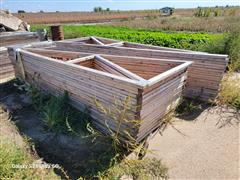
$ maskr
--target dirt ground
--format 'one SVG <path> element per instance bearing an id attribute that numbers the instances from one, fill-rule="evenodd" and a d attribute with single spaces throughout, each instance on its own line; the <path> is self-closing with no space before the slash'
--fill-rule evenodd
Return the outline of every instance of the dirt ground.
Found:
<path id="1" fill-rule="evenodd" d="M 187 116 L 178 118 L 174 118 L 173 123 L 174 127 L 170 126 L 161 134 L 163 135 L 158 134 L 152 139 L 150 141 L 149 149 L 153 150 L 153 154 L 149 154 L 149 156 L 153 156 L 162 159 L 163 163 L 169 168 L 169 175 L 170 179 L 223 179 L 227 180 L 234 179 L 240 179 L 240 163 L 239 159 L 240 155 L 239 147 L 240 133 L 239 128 L 240 114 L 236 114 L 236 111 L 222 107 L 209 107 L 199 112 L 195 112 L 196 116 Z"/>
<path id="2" fill-rule="evenodd" d="M 96 143 L 92 143 L 92 138 L 83 138 L 75 136 L 64 134 L 57 134 L 48 130 L 41 119 L 41 114 L 35 110 L 31 105 L 29 97 L 25 94 L 20 92 L 14 87 L 10 83 L 10 85 L 4 87 L 0 86 L 0 101 L 1 109 L 9 111 L 12 121 L 17 127 L 21 135 L 25 136 L 29 139 L 31 144 L 34 144 L 33 149 L 37 154 L 41 158 L 46 162 L 52 164 L 57 164 L 61 165 L 67 173 L 71 179 L 77 179 L 81 175 L 90 171 L 98 170 L 98 164 L 95 162 L 89 163 L 85 163 L 92 159 L 96 159 L 95 155 L 99 154 L 103 154 L 106 148 L 106 142 L 96 139 L 102 142 Z M 22 138 L 15 135 L 14 129 L 10 127 L 12 123 L 6 123 L 1 125 L 0 131 L 15 137 L 14 142 L 23 146 Z M 57 174 L 62 175 L 57 169 L 56 171 Z"/>

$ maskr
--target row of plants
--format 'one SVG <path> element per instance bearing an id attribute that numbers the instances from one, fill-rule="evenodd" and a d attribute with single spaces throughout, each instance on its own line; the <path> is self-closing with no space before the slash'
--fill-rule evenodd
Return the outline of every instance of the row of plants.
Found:
<path id="1" fill-rule="evenodd" d="M 199 46 L 208 42 L 214 41 L 216 39 L 220 39 L 225 36 L 222 34 L 197 33 L 179 32 L 167 32 L 155 31 L 140 29 L 136 29 L 124 27 L 102 26 L 84 26 L 64 25 L 64 34 L 66 39 L 77 38 L 77 37 L 88 36 L 92 35 L 110 38 L 126 41 L 135 42 L 160 46 L 176 48 L 187 49 L 194 49 Z M 39 28 L 46 28 L 49 30 L 49 28 L 45 26 L 37 25 L 32 27 L 32 32 Z"/>
<path id="2" fill-rule="evenodd" d="M 198 33 L 176 32 L 166 32 L 146 30 L 142 30 L 123 27 L 101 26 L 64 26 L 64 30 L 66 38 L 75 38 L 81 36 L 87 36 L 92 35 L 99 36 L 116 39 L 125 41 L 136 42 L 144 44 L 149 44 L 159 46 L 186 49 L 194 49 L 195 47 L 215 39 L 223 38 L 223 34 L 218 34 Z"/>

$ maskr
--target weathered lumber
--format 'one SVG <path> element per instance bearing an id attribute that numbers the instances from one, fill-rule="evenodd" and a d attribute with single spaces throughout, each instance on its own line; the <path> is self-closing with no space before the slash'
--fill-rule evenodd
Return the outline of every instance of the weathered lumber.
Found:
<path id="1" fill-rule="evenodd" d="M 145 45 L 140 45 L 134 48 L 128 47 L 118 47 L 93 45 L 80 43 L 70 42 L 57 42 L 55 49 L 61 50 L 63 49 L 76 52 L 98 53 L 101 54 L 127 56 L 145 57 L 152 58 L 158 58 L 178 60 L 193 61 L 192 65 L 189 69 L 189 77 L 187 80 L 187 85 L 185 90 L 184 95 L 188 97 L 192 97 L 196 96 L 203 100 L 214 99 L 217 95 L 219 91 L 221 80 L 225 71 L 228 60 L 228 56 L 226 55 L 211 54 L 198 52 L 188 51 L 184 51 L 164 50 L 156 48 L 145 48 Z M 215 84 L 210 83 L 211 79 L 207 78 L 210 76 L 214 77 Z M 146 77 L 152 77 L 149 75 L 141 74 Z M 199 83 L 200 78 L 204 83 Z M 194 94 L 192 87 L 194 87 Z M 152 74 L 153 76 L 156 74 Z"/>
<path id="2" fill-rule="evenodd" d="M 133 79 L 141 81 L 145 81 L 144 79 L 133 73 L 125 69 L 120 66 L 118 66 L 118 65 L 111 62 L 100 56 L 97 55 L 95 56 L 97 59 L 98 60 L 106 64 L 107 64 L 112 68 L 116 70 L 122 74 L 126 75 L 125 76 L 130 78 Z"/>
<path id="3" fill-rule="evenodd" d="M 9 58 L 8 59 L 8 54 L 7 49 L 5 46 L 20 44 L 25 43 L 30 43 L 39 41 L 37 33 L 27 32 L 3 32 L 1 33 L 0 34 L 0 70 L 1 68 L 0 77 L 0 83 L 2 83 L 14 78 L 15 75 L 13 67 Z"/>
<path id="4" fill-rule="evenodd" d="M 90 37 L 96 44 L 103 45 L 105 44 L 103 43 L 94 37 L 92 36 Z"/>
<path id="5" fill-rule="evenodd" d="M 69 52 L 56 50 L 52 50 L 46 46 L 38 47 L 28 47 L 21 49 L 9 48 L 9 54 L 14 66 L 17 76 L 22 76 L 21 70 L 25 71 L 27 81 L 31 81 L 32 78 L 37 75 L 40 86 L 46 89 L 53 94 L 61 94 L 65 89 L 69 92 L 71 103 L 77 108 L 81 110 L 85 107 L 89 107 L 91 115 L 94 119 L 93 123 L 103 132 L 109 134 L 109 130 L 106 126 L 106 120 L 111 131 L 117 131 L 118 127 L 118 122 L 113 117 L 104 115 L 97 106 L 95 100 L 105 107 L 112 109 L 114 112 L 115 107 L 113 102 L 117 100 L 123 102 L 126 98 L 130 97 L 130 103 L 129 116 L 130 120 L 138 120 L 142 123 L 139 127 L 130 122 L 123 123 L 120 128 L 121 140 L 129 138 L 125 131 L 129 132 L 138 143 L 149 134 L 151 130 L 159 126 L 159 121 L 167 112 L 173 108 L 172 103 L 177 104 L 178 100 L 181 96 L 185 82 L 187 69 L 192 63 L 182 60 L 171 60 L 152 58 L 132 57 L 109 55 L 99 55 L 94 53 L 84 52 Z M 20 57 L 22 61 L 16 60 L 16 55 Z M 151 78 L 146 79 L 147 74 L 151 74 Z M 21 61 L 23 63 L 23 67 L 19 66 Z M 123 104 L 117 107 L 123 109 Z M 144 72 L 143 66 L 148 70 Z M 135 64 L 136 71 L 133 70 Z"/>

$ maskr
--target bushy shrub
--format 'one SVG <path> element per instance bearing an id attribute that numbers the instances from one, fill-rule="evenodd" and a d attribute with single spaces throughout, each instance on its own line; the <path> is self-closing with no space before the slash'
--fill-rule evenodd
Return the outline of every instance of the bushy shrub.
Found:
<path id="1" fill-rule="evenodd" d="M 64 91 L 64 94 L 59 96 L 52 96 L 49 100 L 45 105 L 42 112 L 43 116 L 43 120 L 48 128 L 57 132 L 68 132 L 66 131 L 84 133 L 81 135 L 87 134 L 87 124 L 88 124 L 90 120 L 90 116 L 88 110 L 83 111 L 79 111 L 75 110 L 72 106 L 69 105 L 69 100 L 68 93 Z"/>
<path id="2" fill-rule="evenodd" d="M 228 54 L 229 56 L 229 63 L 228 67 L 230 71 L 240 71 L 240 32 L 239 28 L 233 28 L 230 33 L 225 33 L 224 36 L 223 36 L 219 38 L 214 38 L 210 41 L 206 41 L 206 42 L 200 45 L 195 46 L 193 45 L 191 49 L 194 50 L 201 51 L 218 54 Z"/>

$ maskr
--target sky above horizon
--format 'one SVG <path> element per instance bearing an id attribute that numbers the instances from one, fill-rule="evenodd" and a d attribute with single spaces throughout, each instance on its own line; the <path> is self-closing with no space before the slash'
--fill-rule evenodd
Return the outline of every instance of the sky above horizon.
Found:
<path id="1" fill-rule="evenodd" d="M 19 10 L 24 10 L 27 12 L 38 12 L 42 10 L 46 12 L 52 12 L 59 11 L 63 12 L 76 11 L 92 11 L 94 7 L 100 6 L 103 8 L 109 8 L 113 10 L 131 10 L 152 9 L 159 9 L 167 6 L 177 8 L 194 8 L 199 6 L 202 7 L 207 7 L 224 6 L 228 5 L 233 6 L 240 6 L 240 1 L 234 0 L 200 0 L 196 1 L 192 0 L 140 0 L 84 0 L 28 0 L 0 0 L 1 5 L 1 9 L 8 9 L 12 12 L 16 12 Z"/>

